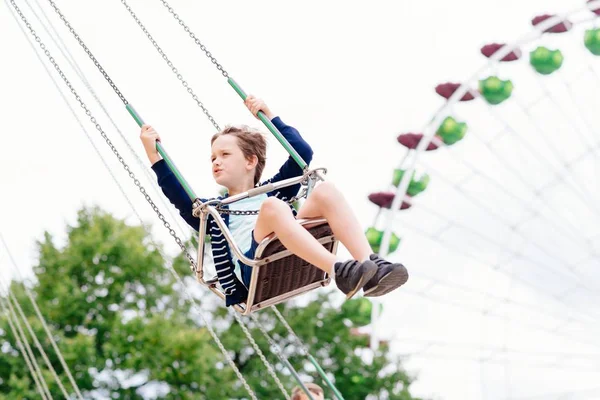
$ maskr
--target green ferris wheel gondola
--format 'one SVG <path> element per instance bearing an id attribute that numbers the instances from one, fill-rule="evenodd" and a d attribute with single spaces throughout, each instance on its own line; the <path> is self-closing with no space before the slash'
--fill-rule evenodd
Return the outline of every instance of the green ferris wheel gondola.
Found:
<path id="1" fill-rule="evenodd" d="M 487 102 L 492 105 L 497 105 L 503 102 L 508 99 L 511 95 L 513 90 L 513 86 L 512 81 L 508 80 L 503 80 L 495 76 L 491 76 L 487 78 L 479 81 L 479 88 L 480 92 Z"/>
<path id="2" fill-rule="evenodd" d="M 600 56 L 600 28 L 596 28 L 594 29 L 590 29 L 585 32 L 584 43 L 586 47 L 593 55 Z"/>
<path id="3" fill-rule="evenodd" d="M 560 50 L 551 50 L 545 47 L 541 46 L 533 50 L 530 54 L 530 62 L 531 66 L 535 69 L 535 71 L 543 75 L 549 75 L 560 69 L 563 63 L 564 57 Z"/>

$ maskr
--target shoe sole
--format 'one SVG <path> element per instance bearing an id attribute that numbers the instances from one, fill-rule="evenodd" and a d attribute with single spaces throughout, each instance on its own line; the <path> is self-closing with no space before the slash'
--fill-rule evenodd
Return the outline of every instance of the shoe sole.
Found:
<path id="1" fill-rule="evenodd" d="M 395 268 L 382 278 L 379 283 L 375 286 L 364 292 L 364 297 L 376 297 L 384 295 L 394 290 L 403 285 L 407 282 L 408 278 L 408 272 L 404 266 L 399 267 Z"/>
<path id="2" fill-rule="evenodd" d="M 346 294 L 346 300 L 348 300 L 354 296 L 359 290 L 363 288 L 377 272 L 378 268 L 376 264 L 372 261 L 372 266 L 364 273 L 359 281 L 355 287 L 351 291 Z"/>

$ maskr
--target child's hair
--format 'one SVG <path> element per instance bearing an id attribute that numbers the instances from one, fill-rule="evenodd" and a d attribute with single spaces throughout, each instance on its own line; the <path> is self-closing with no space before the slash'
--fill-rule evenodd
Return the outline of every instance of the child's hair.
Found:
<path id="1" fill-rule="evenodd" d="M 265 138 L 262 133 L 247 126 L 244 125 L 239 127 L 227 126 L 221 131 L 212 136 L 211 142 L 211 146 L 219 136 L 226 135 L 232 135 L 237 138 L 239 147 L 246 159 L 250 159 L 252 156 L 256 156 L 258 160 L 255 170 L 254 182 L 255 186 L 259 182 L 266 163 L 266 157 L 267 143 Z"/>
<path id="2" fill-rule="evenodd" d="M 323 390 L 319 385 L 312 383 L 304 383 L 305 387 L 313 394 L 318 395 L 323 395 L 324 391 Z M 301 398 L 302 394 L 304 394 L 304 391 L 298 386 L 297 386 L 293 388 L 292 393 L 292 400 L 297 400 Z"/>

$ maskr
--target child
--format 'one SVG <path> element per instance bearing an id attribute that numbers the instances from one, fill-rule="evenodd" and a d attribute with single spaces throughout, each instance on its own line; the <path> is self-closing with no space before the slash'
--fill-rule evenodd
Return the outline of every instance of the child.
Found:
<path id="1" fill-rule="evenodd" d="M 230 204 L 230 210 L 260 210 L 258 215 L 223 215 L 223 219 L 231 231 L 236 243 L 248 258 L 253 259 L 257 246 L 265 237 L 274 232 L 284 246 L 294 254 L 324 271 L 335 280 L 337 287 L 350 298 L 363 288 L 365 296 L 381 296 L 403 285 L 408 280 L 408 273 L 402 264 L 393 264 L 382 259 L 372 251 L 358 221 L 341 193 L 330 182 L 323 182 L 314 188 L 297 214 L 285 201 L 297 194 L 300 188 L 299 184 Z M 282 165 L 278 173 L 269 180 L 258 185 L 266 160 L 266 140 L 261 134 L 246 127 L 228 127 L 211 137 L 211 156 L 213 175 L 216 182 L 227 189 L 226 197 L 245 192 L 257 186 L 302 175 L 303 171 L 291 157 Z M 219 282 L 225 293 L 227 306 L 244 302 L 247 297 L 252 268 L 240 262 L 231 254 L 228 243 L 213 218 L 209 217 L 207 228 L 211 236 L 213 254 Z M 179 211 L 184 220 L 195 229 L 199 230 L 199 219 L 192 216 L 192 202 L 156 149 L 156 142 L 161 138 L 151 126 L 143 125 L 140 137 L 159 184 L 164 193 Z M 324 217 L 328 222 L 334 234 L 345 246 L 354 258 L 341 263 L 329 252 L 304 228 L 297 223 L 296 218 Z M 295 128 L 287 125 L 278 117 L 274 115 L 263 101 L 249 95 L 244 103 L 255 116 L 261 110 L 278 129 L 308 165 L 314 153 Z"/>

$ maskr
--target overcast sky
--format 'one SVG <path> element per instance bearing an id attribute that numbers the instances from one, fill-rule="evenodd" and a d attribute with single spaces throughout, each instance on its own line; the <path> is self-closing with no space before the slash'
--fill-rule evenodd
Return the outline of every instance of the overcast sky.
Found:
<path id="1" fill-rule="evenodd" d="M 492 67 L 477 78 L 494 74 L 514 82 L 514 96 L 493 110 L 480 100 L 455 106 L 451 115 L 470 124 L 466 138 L 455 146 L 424 155 L 418 169 L 432 175 L 429 189 L 417 197 L 413 209 L 380 220 L 393 218 L 395 232 L 404 239 L 393 259 L 404 261 L 412 276 L 406 287 L 385 297 L 380 334 L 391 341 L 394 351 L 407 355 L 406 368 L 418 377 L 413 393 L 440 399 L 597 399 L 600 395 L 597 377 L 600 370 L 598 244 L 598 135 L 594 129 L 600 83 L 598 61 L 583 47 L 583 34 L 594 22 L 584 22 L 568 34 L 548 36 L 524 46 L 522 61 Z M 249 92 L 265 99 L 275 113 L 299 130 L 316 152 L 312 165 L 328 167 L 328 178 L 342 189 L 366 228 L 372 224 L 377 210 L 366 198 L 370 192 L 389 190 L 390 177 L 406 152 L 395 140 L 400 132 L 421 132 L 444 102 L 433 90 L 438 83 L 467 80 L 486 63 L 479 47 L 492 42 L 512 42 L 531 31 L 531 19 L 538 14 L 566 12 L 583 1 L 458 0 L 451 2 L 315 2 L 197 2 L 174 0 L 171 4 L 226 70 Z M 0 68 L 2 133 L 0 230 L 24 275 L 36 261 L 36 241 L 48 230 L 63 244 L 66 224 L 73 223 L 79 207 L 97 205 L 135 223 L 134 214 L 5 6 L 0 13 L 0 37 L 4 56 Z M 197 193 L 209 197 L 219 190 L 210 177 L 209 138 L 215 129 L 119 1 L 61 0 L 57 4 L 129 102 L 160 132 L 165 146 Z M 244 123 L 260 128 L 222 76 L 157 0 L 131 0 L 129 4 L 220 126 Z M 137 128 L 121 102 L 47 4 L 39 0 L 118 127 L 147 168 Z M 89 108 L 146 187 L 152 187 L 134 156 L 22 0 L 15 0 Z M 153 224 L 156 237 L 173 254 L 177 248 L 98 133 L 67 92 L 68 99 L 144 221 Z M 529 52 L 539 45 L 562 49 L 565 59 L 562 71 L 543 79 L 532 72 L 527 60 Z M 273 174 L 287 155 L 273 139 L 265 175 Z M 4 248 L 0 254 L 2 277 L 12 276 Z M 588 20 L 592 13 L 582 12 L 575 18 Z"/>

